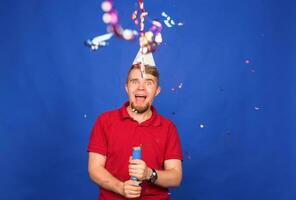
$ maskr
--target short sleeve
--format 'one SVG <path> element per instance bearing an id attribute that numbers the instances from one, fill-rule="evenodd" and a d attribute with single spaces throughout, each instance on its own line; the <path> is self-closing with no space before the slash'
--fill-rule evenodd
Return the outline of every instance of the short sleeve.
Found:
<path id="1" fill-rule="evenodd" d="M 103 126 L 104 122 L 102 118 L 102 116 L 99 116 L 94 125 L 91 133 L 90 140 L 88 146 L 88 152 L 92 152 L 99 153 L 103 155 L 106 155 L 107 153 L 108 144 L 106 134 Z"/>
<path id="2" fill-rule="evenodd" d="M 166 147 L 165 160 L 174 159 L 184 160 L 183 159 L 181 144 L 177 129 L 175 125 L 173 124 L 171 124 L 170 128 L 169 126 L 169 130 L 168 137 Z"/>

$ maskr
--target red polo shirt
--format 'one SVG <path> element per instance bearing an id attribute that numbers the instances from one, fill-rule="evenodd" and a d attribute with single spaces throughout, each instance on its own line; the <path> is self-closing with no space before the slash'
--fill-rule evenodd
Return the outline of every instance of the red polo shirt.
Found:
<path id="1" fill-rule="evenodd" d="M 182 154 L 180 140 L 175 125 L 170 121 L 157 113 L 154 107 L 152 107 L 152 114 L 151 118 L 141 123 L 139 123 L 130 117 L 126 108 L 129 104 L 127 101 L 121 108 L 101 114 L 96 121 L 92 131 L 88 147 L 88 151 L 98 153 L 106 156 L 106 161 L 105 168 L 116 178 L 123 182 L 130 179 L 128 172 L 128 168 L 129 158 L 132 154 L 132 148 L 135 146 L 142 146 L 142 158 L 149 167 L 159 170 L 164 169 L 164 161 L 170 159 L 177 159 L 182 160 Z M 168 189 L 146 183 L 142 185 L 141 197 L 138 199 L 151 200 L 169 199 Z M 122 196 L 101 188 L 99 199 L 116 200 L 127 199 Z"/>

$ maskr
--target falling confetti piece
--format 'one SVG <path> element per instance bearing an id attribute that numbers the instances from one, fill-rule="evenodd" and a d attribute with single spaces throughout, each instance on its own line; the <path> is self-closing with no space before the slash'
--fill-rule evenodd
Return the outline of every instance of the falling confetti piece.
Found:
<path id="1" fill-rule="evenodd" d="M 164 20 L 165 25 L 169 28 L 173 27 L 172 26 L 169 22 L 168 20 Z"/>
<path id="2" fill-rule="evenodd" d="M 245 62 L 245 64 L 251 64 L 251 61 L 248 59 L 246 59 Z"/>
<path id="3" fill-rule="evenodd" d="M 175 92 L 175 90 L 176 92 L 178 88 L 178 90 L 183 88 L 183 83 L 180 83 L 178 86 L 171 88 L 171 91 Z"/>
<path id="4" fill-rule="evenodd" d="M 85 45 L 90 47 L 92 50 L 96 50 L 100 47 L 104 47 L 108 45 L 108 43 L 106 41 L 110 39 L 113 35 L 113 33 L 110 33 L 102 35 L 96 37 L 91 40 L 87 40 L 85 43 Z"/>
<path id="5" fill-rule="evenodd" d="M 259 111 L 261 109 L 259 107 L 255 106 L 254 109 L 255 111 Z"/>
<path id="6" fill-rule="evenodd" d="M 164 12 L 162 12 L 161 15 L 166 18 L 169 16 Z"/>
<path id="7" fill-rule="evenodd" d="M 103 3 L 102 1 L 101 7 L 104 12 L 108 12 L 111 11 L 112 7 L 112 3 L 108 1 L 104 1 Z"/>
<path id="8" fill-rule="evenodd" d="M 176 25 L 176 23 L 166 12 L 162 12 L 161 14 L 165 19 L 163 21 L 165 25 L 169 28 L 171 28 Z M 179 26 L 183 26 L 183 23 L 182 22 L 178 22 L 177 25 Z"/>

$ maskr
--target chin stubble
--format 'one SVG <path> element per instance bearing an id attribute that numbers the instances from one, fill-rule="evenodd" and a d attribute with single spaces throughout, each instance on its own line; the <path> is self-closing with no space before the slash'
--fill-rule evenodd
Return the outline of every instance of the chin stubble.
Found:
<path id="1" fill-rule="evenodd" d="M 138 106 L 138 108 L 135 106 L 134 105 L 132 102 L 131 105 L 132 112 L 137 113 L 141 113 L 139 114 L 146 112 L 149 108 L 149 104 L 146 104 L 146 106 L 142 108 L 139 108 Z"/>

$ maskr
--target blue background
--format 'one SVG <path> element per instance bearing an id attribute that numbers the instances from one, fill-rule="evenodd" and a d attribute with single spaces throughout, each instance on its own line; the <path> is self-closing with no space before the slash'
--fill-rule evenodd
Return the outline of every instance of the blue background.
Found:
<path id="1" fill-rule="evenodd" d="M 172 199 L 191 199 L 207 200 L 252 199 L 289 200 L 296 199 L 296 139 L 295 132 L 296 90 L 295 71 L 296 61 L 296 2 L 292 0 L 275 1 L 271 0 L 204 0 L 188 1 L 166 0 L 151 1 L 145 0 L 145 7 L 151 18 L 160 18 L 163 10 L 177 22 L 183 22 L 184 26 L 168 28 L 164 25 L 163 36 L 164 42 L 157 50 L 154 56 L 161 73 L 162 92 L 155 101 L 158 111 L 175 122 L 179 130 L 184 152 L 184 175 L 181 187 L 172 190 Z M 97 199 L 97 186 L 90 181 L 87 171 L 87 146 L 91 129 L 96 117 L 104 111 L 120 107 L 127 98 L 124 89 L 124 83 L 128 69 L 138 50 L 138 41 L 130 42 L 112 38 L 108 47 L 92 52 L 82 44 L 85 40 L 97 35 L 104 34 L 106 28 L 101 19 L 100 1 L 56 0 L 39 1 L 35 0 L 19 1 L 1 0 L 0 7 L 0 52 L 0 185 L 0 200 L 7 200 L 62 199 L 60 200 Z M 129 15 L 134 9 L 135 1 L 115 1 L 123 26 L 133 28 Z"/>

